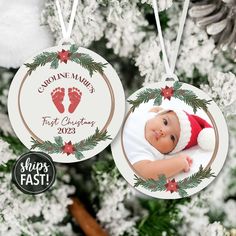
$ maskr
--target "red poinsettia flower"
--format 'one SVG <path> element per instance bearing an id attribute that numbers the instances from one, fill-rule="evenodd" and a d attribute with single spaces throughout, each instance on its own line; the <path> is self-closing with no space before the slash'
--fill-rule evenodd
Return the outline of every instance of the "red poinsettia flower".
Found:
<path id="1" fill-rule="evenodd" d="M 73 144 L 72 144 L 70 140 L 67 144 L 65 141 L 65 145 L 62 147 L 63 153 L 66 153 L 67 155 L 67 156 L 74 153 L 76 149 L 75 148 Z"/>
<path id="2" fill-rule="evenodd" d="M 177 181 L 176 183 L 175 179 L 173 179 L 170 181 L 169 179 L 166 185 L 165 183 L 166 191 L 170 191 L 171 193 L 176 192 L 177 192 L 179 187 Z"/>
<path id="3" fill-rule="evenodd" d="M 170 87 L 166 86 L 166 87 L 161 89 L 161 95 L 165 98 L 163 99 L 167 99 L 170 100 L 174 93 L 174 91 L 173 87 Z"/>
<path id="4" fill-rule="evenodd" d="M 58 52 L 57 56 L 60 61 L 66 63 L 67 63 L 68 59 L 69 61 L 70 56 L 70 52 L 63 49 L 62 50 L 61 52 Z"/>

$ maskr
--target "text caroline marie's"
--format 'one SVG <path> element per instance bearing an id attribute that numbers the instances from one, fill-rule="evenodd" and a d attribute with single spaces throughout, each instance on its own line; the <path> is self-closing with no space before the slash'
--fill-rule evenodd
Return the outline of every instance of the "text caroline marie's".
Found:
<path id="1" fill-rule="evenodd" d="M 62 72 L 64 73 L 58 73 L 54 75 L 51 76 L 45 80 L 43 82 L 38 89 L 39 94 L 40 93 L 43 93 L 47 88 L 48 87 L 54 82 L 61 79 L 72 79 L 77 81 L 86 87 L 91 94 L 95 92 L 95 89 L 93 85 L 85 78 L 78 74 L 74 73 L 66 72 Z"/>

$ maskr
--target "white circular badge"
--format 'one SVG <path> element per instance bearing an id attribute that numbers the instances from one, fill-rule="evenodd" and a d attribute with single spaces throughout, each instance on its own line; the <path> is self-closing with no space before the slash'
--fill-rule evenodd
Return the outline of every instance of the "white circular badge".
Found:
<path id="1" fill-rule="evenodd" d="M 45 50 L 36 56 L 27 61 L 19 70 L 14 78 L 9 91 L 8 106 L 9 115 L 11 123 L 15 132 L 24 145 L 31 150 L 40 151 L 50 154 L 55 162 L 74 162 L 84 160 L 94 156 L 100 152 L 109 145 L 119 130 L 122 123 L 125 110 L 125 100 L 123 88 L 120 80 L 117 74 L 110 64 L 97 54 L 87 49 L 72 44 L 53 47 Z"/>
<path id="2" fill-rule="evenodd" d="M 112 144 L 112 151 L 115 162 L 122 175 L 135 188 L 145 194 L 153 197 L 165 199 L 175 199 L 192 195 L 201 190 L 211 183 L 218 174 L 223 166 L 227 155 L 228 147 L 228 132 L 225 120 L 218 106 L 202 91 L 190 85 L 178 82 L 165 81 L 163 82 L 152 84 L 139 90 L 128 98 L 126 110 L 126 116 L 121 130 Z"/>

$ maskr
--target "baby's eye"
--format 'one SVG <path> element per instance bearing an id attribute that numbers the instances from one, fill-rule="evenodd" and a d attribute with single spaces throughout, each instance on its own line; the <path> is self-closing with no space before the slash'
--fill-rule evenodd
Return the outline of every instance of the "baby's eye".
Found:
<path id="1" fill-rule="evenodd" d="M 164 117 L 163 122 L 166 127 L 168 124 L 168 122 Z"/>
<path id="2" fill-rule="evenodd" d="M 171 135 L 170 137 L 173 142 L 175 142 L 175 138 L 174 135 Z"/>

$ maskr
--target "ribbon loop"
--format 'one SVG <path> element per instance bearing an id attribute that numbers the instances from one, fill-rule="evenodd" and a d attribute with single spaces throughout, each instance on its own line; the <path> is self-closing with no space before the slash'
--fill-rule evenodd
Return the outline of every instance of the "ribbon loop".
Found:
<path id="1" fill-rule="evenodd" d="M 61 26 L 63 38 L 64 43 L 65 42 L 70 42 L 70 38 L 73 26 L 76 13 L 78 2 L 78 0 L 74 0 L 73 3 L 71 14 L 67 30 L 66 29 L 65 23 L 63 19 L 62 13 L 60 5 L 59 0 L 56 0 L 56 4 L 59 18 L 59 21 Z"/>
<path id="2" fill-rule="evenodd" d="M 175 81 L 179 81 L 179 80 L 176 74 L 171 73 L 171 74 L 166 73 L 166 74 L 163 75 L 161 80 L 164 81 L 169 81 L 174 80 Z"/>
<path id="3" fill-rule="evenodd" d="M 169 63 L 164 42 L 161 26 L 159 16 L 158 8 L 157 4 L 157 0 L 153 0 L 153 5 L 154 13 L 156 21 L 157 28 L 158 32 L 158 35 L 160 40 L 160 44 L 163 56 L 163 60 L 166 72 L 166 76 L 165 74 L 164 77 L 168 78 L 178 79 L 174 72 L 179 50 L 181 40 L 183 32 L 184 26 L 186 20 L 188 9 L 190 2 L 190 0 L 185 0 L 182 14 L 179 25 L 179 28 L 176 40 L 174 53 L 172 55 L 170 63 Z"/>

